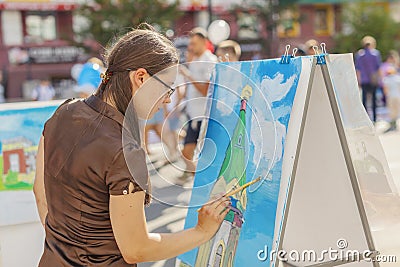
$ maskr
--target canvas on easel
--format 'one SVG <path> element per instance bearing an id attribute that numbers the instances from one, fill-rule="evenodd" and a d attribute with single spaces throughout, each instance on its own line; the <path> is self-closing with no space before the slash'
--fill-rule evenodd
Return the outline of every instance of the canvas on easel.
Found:
<path id="1" fill-rule="evenodd" d="M 278 59 L 217 64 L 210 96 L 210 113 L 204 137 L 210 141 L 204 143 L 199 158 L 200 171 L 196 172 L 191 202 L 184 228 L 194 227 L 197 218 L 196 207 L 206 202 L 211 194 L 229 190 L 259 176 L 263 178 L 261 183 L 233 197 L 234 208 L 213 239 L 201 247 L 180 256 L 182 266 L 334 266 L 348 263 L 352 266 L 379 266 L 377 262 L 372 263 L 366 258 L 351 259 L 345 252 L 349 251 L 372 252 L 366 256 L 373 258 L 377 252 L 365 206 L 365 195 L 359 185 L 361 177 L 359 169 L 360 159 L 356 162 L 353 146 L 355 142 L 350 135 L 351 127 L 343 122 L 351 118 L 345 105 L 348 100 L 361 102 L 354 98 L 355 86 L 346 88 L 352 95 L 341 94 L 339 87 L 343 86 L 337 65 L 348 63 L 343 67 L 351 81 L 355 82 L 355 74 L 350 55 L 329 56 L 325 54 L 313 57 L 287 58 L 283 61 Z M 364 142 L 364 147 L 374 147 L 381 169 L 381 175 L 375 183 L 388 185 L 382 190 L 396 201 L 398 195 L 391 177 L 380 145 L 375 139 Z M 246 136 L 242 152 L 232 151 L 231 147 L 238 146 L 237 133 L 239 118 L 245 118 L 245 123 L 241 122 Z M 252 96 L 246 100 L 246 110 L 243 114 L 241 91 L 248 85 L 252 88 Z M 299 251 L 300 257 L 276 257 L 279 251 Z M 323 256 L 323 251 L 330 249 L 340 252 L 336 258 Z M 302 252 L 312 250 L 317 257 L 301 258 Z M 241 170 L 241 175 L 233 174 L 227 181 L 225 176 L 233 173 L 228 166 Z M 360 105 L 353 105 L 356 114 L 365 114 Z M 236 153 L 245 153 L 238 165 Z M 243 159 L 248 160 L 243 168 Z"/>
<path id="2" fill-rule="evenodd" d="M 266 245 L 272 246 L 274 232 L 275 210 L 277 206 L 282 168 L 285 140 L 294 98 L 299 84 L 306 86 L 310 75 L 312 59 L 299 59 L 282 67 L 279 59 L 266 61 L 255 61 L 220 64 L 216 66 L 210 103 L 210 112 L 204 144 L 199 157 L 192 196 L 185 227 L 190 227 L 196 224 L 198 206 L 207 201 L 211 193 L 218 193 L 252 180 L 259 176 L 263 177 L 263 182 L 254 186 L 242 194 L 238 194 L 232 197 L 234 209 L 224 222 L 221 230 L 211 242 L 182 256 L 183 262 L 191 266 L 233 265 L 238 266 L 256 266 L 262 264 L 256 257 L 248 257 L 250 249 L 255 254 Z M 244 106 L 243 92 L 249 91 L 247 88 L 251 88 Z M 240 157 L 233 155 L 239 151 L 244 155 Z"/>

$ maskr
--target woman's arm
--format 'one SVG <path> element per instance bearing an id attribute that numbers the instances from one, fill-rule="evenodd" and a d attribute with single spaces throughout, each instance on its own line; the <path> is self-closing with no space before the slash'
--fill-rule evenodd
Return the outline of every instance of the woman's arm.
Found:
<path id="1" fill-rule="evenodd" d="M 119 248 L 126 262 L 131 264 L 140 262 L 155 261 L 174 257 L 187 251 L 191 250 L 212 238 L 218 229 L 229 209 L 229 198 L 223 197 L 202 207 L 199 212 L 198 223 L 196 227 L 175 233 L 164 234 L 148 233 L 144 209 L 144 200 L 145 194 L 142 190 L 131 194 L 118 196 L 110 196 L 110 214 L 113 231 Z"/>
<path id="2" fill-rule="evenodd" d="M 37 207 L 41 222 L 44 227 L 45 223 L 45 219 L 48 211 L 47 207 L 47 203 L 45 194 L 44 181 L 44 138 L 45 137 L 41 136 L 39 143 L 37 155 L 36 160 L 36 170 L 35 179 L 34 183 L 33 190 L 35 196 Z"/>

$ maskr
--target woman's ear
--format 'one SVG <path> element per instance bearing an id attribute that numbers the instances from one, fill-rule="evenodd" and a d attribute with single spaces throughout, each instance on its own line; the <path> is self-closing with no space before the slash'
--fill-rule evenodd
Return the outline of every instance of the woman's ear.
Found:
<path id="1" fill-rule="evenodd" d="M 131 71 L 129 75 L 130 75 L 130 79 L 132 84 L 133 90 L 134 91 L 135 91 L 140 87 L 142 86 L 146 79 L 150 76 L 146 70 L 147 69 L 141 68 L 140 68 L 135 71 Z"/>

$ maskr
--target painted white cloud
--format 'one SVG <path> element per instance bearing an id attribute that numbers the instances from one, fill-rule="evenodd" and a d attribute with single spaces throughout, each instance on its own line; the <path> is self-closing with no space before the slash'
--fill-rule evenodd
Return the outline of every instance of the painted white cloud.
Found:
<path id="1" fill-rule="evenodd" d="M 230 92 L 226 91 L 219 97 L 216 107 L 219 112 L 221 116 L 225 116 L 229 115 L 233 112 L 233 105 L 238 98 L 237 97 L 237 96 Z"/>
<path id="2" fill-rule="evenodd" d="M 283 139 L 286 133 L 286 126 L 279 122 L 277 117 L 273 117 L 272 111 L 270 107 L 273 102 L 282 100 L 287 94 L 294 83 L 295 75 L 292 76 L 284 82 L 284 75 L 278 72 L 274 77 L 266 77 L 262 80 L 260 90 L 257 90 L 254 96 L 253 103 L 253 109 L 254 113 L 252 118 L 251 141 L 253 142 L 255 151 L 253 161 L 254 165 L 267 163 L 272 164 L 282 159 Z M 263 168 L 258 170 L 259 174 L 256 175 L 266 175 L 267 165 Z"/>
<path id="3" fill-rule="evenodd" d="M 254 115 L 252 121 L 251 136 L 251 140 L 254 145 L 254 152 L 253 163 L 256 165 L 268 161 L 270 164 L 275 162 L 281 160 L 282 155 L 281 154 L 283 147 L 283 138 L 286 131 L 286 127 L 278 121 L 273 122 L 269 120 L 269 121 L 257 119 Z"/>
<path id="4" fill-rule="evenodd" d="M 272 103 L 280 100 L 286 96 L 293 84 L 295 79 L 296 75 L 292 75 L 291 77 L 287 79 L 285 83 L 283 83 L 284 79 L 284 75 L 278 72 L 274 77 L 270 78 L 271 77 L 266 77 L 262 80 L 261 85 L 261 89 L 270 103 Z"/>

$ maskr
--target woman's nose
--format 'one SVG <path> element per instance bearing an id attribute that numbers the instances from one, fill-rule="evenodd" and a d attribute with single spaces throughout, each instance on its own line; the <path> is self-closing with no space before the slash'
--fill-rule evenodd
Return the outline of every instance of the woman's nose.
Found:
<path id="1" fill-rule="evenodd" d="M 164 104 L 168 104 L 171 103 L 171 99 L 168 95 L 166 96 L 165 97 L 163 101 Z"/>

